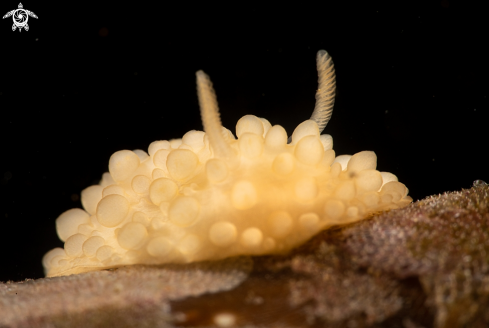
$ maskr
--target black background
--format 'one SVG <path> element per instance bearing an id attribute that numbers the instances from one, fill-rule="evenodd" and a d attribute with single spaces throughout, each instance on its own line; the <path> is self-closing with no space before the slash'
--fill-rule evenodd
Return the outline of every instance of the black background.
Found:
<path id="1" fill-rule="evenodd" d="M 213 80 L 221 111 L 223 124 L 233 131 L 237 120 L 245 114 L 254 114 L 285 127 L 289 134 L 312 113 L 317 82 L 315 55 L 319 49 L 326 49 L 333 57 L 337 75 L 337 98 L 333 116 L 324 133 L 333 135 L 335 154 L 352 154 L 362 150 L 374 150 L 378 157 L 378 169 L 396 174 L 415 200 L 433 194 L 469 188 L 476 179 L 489 180 L 487 153 L 489 107 L 488 102 L 488 14 L 482 7 L 444 0 L 423 2 L 393 1 L 394 5 L 371 2 L 324 1 L 308 4 L 253 5 L 248 2 L 231 2 L 219 5 L 139 1 L 130 5 L 123 2 L 63 2 L 23 1 L 24 8 L 33 11 L 39 18 L 29 18 L 30 31 L 12 32 L 12 18 L 0 20 L 0 281 L 43 277 L 41 258 L 49 250 L 63 245 L 56 235 L 54 221 L 64 210 L 80 206 L 79 192 L 99 180 L 113 152 L 123 149 L 145 149 L 154 140 L 178 138 L 191 129 L 202 129 L 195 88 L 195 72 L 202 68 Z M 0 15 L 17 8 L 17 1 L 1 1 Z"/>

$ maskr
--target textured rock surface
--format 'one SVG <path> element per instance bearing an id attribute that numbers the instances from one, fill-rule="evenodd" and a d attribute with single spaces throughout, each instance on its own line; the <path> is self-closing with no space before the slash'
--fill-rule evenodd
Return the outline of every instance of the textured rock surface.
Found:
<path id="1" fill-rule="evenodd" d="M 489 305 L 489 186 L 477 180 L 471 189 L 426 198 L 403 209 L 393 210 L 341 229 L 324 231 L 304 245 L 287 255 L 229 259 L 224 261 L 187 265 L 147 266 L 134 266 L 111 271 L 95 272 L 65 277 L 0 284 L 0 327 L 229 327 L 401 327 L 405 328 L 428 327 L 486 327 L 489 323 L 489 316 L 485 310 Z"/>
<path id="2" fill-rule="evenodd" d="M 83 274 L 11 283 L 0 284 L 0 327 L 171 327 L 172 318 L 168 301 L 209 293 L 214 293 L 231 289 L 235 287 L 245 280 L 252 268 L 251 258 L 231 258 L 223 261 L 194 263 L 187 266 L 178 265 L 125 267 L 111 271 L 100 271 Z"/>

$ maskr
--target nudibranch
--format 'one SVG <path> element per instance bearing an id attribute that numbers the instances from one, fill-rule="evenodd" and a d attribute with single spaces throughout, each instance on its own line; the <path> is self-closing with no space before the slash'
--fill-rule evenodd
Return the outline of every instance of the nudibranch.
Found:
<path id="1" fill-rule="evenodd" d="M 407 189 L 393 174 L 376 170 L 376 154 L 371 151 L 364 151 L 351 155 L 334 156 L 332 136 L 321 133 L 331 117 L 335 94 L 335 71 L 331 56 L 322 49 L 317 55 L 318 85 L 315 108 L 311 117 L 297 126 L 289 140 L 283 126 L 270 124 L 268 120 L 247 114 L 236 123 L 236 137 L 221 124 L 215 92 L 208 76 L 202 70 L 196 73 L 199 104 L 204 131 L 189 130 L 181 139 L 157 141 L 150 144 L 147 152 L 140 150 L 123 150 L 115 152 L 109 159 L 109 172 L 104 173 L 99 184 L 88 187 L 81 192 L 81 200 L 84 210 L 76 208 L 62 213 L 56 220 L 57 235 L 64 243 L 64 248 L 54 248 L 43 257 L 46 276 L 59 276 L 134 264 L 182 263 L 206 260 L 216 260 L 239 255 L 259 255 L 285 252 L 303 243 L 319 231 L 335 225 L 343 225 L 363 219 L 372 213 L 404 206 L 412 202 Z"/>

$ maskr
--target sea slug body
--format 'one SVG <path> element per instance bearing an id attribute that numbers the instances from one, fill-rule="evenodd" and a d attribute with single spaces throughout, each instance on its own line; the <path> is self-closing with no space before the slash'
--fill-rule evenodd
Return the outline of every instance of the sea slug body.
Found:
<path id="1" fill-rule="evenodd" d="M 319 86 L 316 95 L 316 106 L 310 119 L 299 124 L 289 140 L 285 129 L 279 125 L 272 125 L 265 119 L 250 115 L 243 116 L 236 124 L 236 137 L 221 125 L 216 97 L 209 78 L 203 71 L 197 71 L 197 87 L 204 131 L 189 131 L 180 139 L 157 141 L 150 144 L 147 152 L 140 150 L 122 150 L 113 154 L 109 161 L 109 172 L 104 173 L 99 184 L 87 188 L 80 193 L 83 209 L 71 209 L 61 214 L 55 222 L 59 238 L 65 242 L 64 247 L 51 250 L 42 258 L 46 276 L 59 276 L 134 264 L 184 263 L 205 260 L 215 260 L 238 255 L 256 255 L 285 252 L 299 245 L 321 230 L 361 220 L 371 213 L 405 206 L 412 201 L 405 186 L 393 174 L 376 170 L 376 154 L 371 151 L 363 151 L 353 155 L 334 156 L 332 136 L 321 133 L 331 117 L 335 93 L 335 74 L 331 56 L 322 49 L 317 55 Z"/>

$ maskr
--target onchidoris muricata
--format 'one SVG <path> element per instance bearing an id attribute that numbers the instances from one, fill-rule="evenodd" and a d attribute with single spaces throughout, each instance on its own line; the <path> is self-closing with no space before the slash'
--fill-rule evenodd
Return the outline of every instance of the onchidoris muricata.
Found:
<path id="1" fill-rule="evenodd" d="M 64 243 L 64 247 L 51 250 L 42 258 L 46 276 L 59 276 L 132 264 L 182 263 L 204 260 L 215 260 L 238 255 L 255 255 L 284 252 L 304 242 L 319 231 L 334 225 L 342 225 L 363 219 L 370 213 L 405 206 L 412 201 L 405 186 L 392 173 L 376 171 L 376 154 L 369 150 L 352 155 L 335 156 L 331 135 L 321 133 L 331 117 L 335 93 L 335 73 L 331 57 L 322 49 L 317 55 L 319 86 L 316 95 L 316 106 L 310 119 L 299 124 L 289 140 L 285 129 L 279 125 L 272 126 L 266 119 L 250 115 L 243 116 L 236 125 L 236 137 L 221 125 L 215 93 L 208 76 L 202 71 L 197 72 L 198 94 L 203 124 L 205 132 L 192 130 L 179 139 L 156 141 L 150 144 L 147 152 L 140 150 L 122 150 L 113 154 L 109 161 L 109 172 L 103 174 L 100 184 L 88 187 L 81 192 L 81 199 L 84 209 L 70 209 L 59 216 L 56 221 L 57 234 Z"/>

